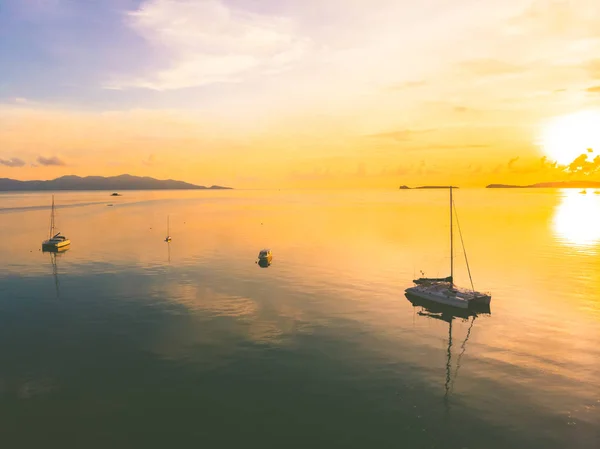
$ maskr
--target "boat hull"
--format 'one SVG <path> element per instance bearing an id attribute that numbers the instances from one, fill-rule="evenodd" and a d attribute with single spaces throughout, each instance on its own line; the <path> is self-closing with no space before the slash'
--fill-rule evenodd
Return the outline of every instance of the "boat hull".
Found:
<path id="1" fill-rule="evenodd" d="M 479 295 L 474 297 L 471 301 L 471 302 L 476 304 L 481 305 L 489 306 L 491 303 L 491 297 L 490 295 L 482 294 L 484 295 Z"/>
<path id="2" fill-rule="evenodd" d="M 70 240 L 66 239 L 68 240 L 58 241 L 59 242 L 49 240 L 42 242 L 42 248 L 51 249 L 56 249 L 63 248 L 70 245 Z"/>
<path id="3" fill-rule="evenodd" d="M 442 289 L 436 291 L 418 286 L 406 288 L 405 292 L 410 295 L 421 299 L 457 308 L 466 309 L 469 307 L 469 301 L 460 297 L 447 294 L 447 291 Z"/>
<path id="4" fill-rule="evenodd" d="M 264 268 L 270 266 L 272 261 L 272 255 L 270 254 L 267 256 L 258 258 L 258 265 Z"/>
<path id="5" fill-rule="evenodd" d="M 433 313 L 450 314 L 455 317 L 467 318 L 474 315 L 483 314 L 491 314 L 491 309 L 489 305 L 477 304 L 470 303 L 468 308 L 459 308 L 436 302 L 416 296 L 410 293 L 405 293 L 406 298 L 410 301 L 413 306 L 418 306 L 426 308 L 429 311 Z"/>

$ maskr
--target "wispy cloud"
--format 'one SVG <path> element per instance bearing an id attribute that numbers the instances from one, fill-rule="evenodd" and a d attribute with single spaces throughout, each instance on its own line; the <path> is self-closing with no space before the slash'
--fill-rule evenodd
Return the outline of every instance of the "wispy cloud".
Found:
<path id="1" fill-rule="evenodd" d="M 302 56 L 310 44 L 309 40 L 296 34 L 292 20 L 272 15 L 252 13 L 236 9 L 219 0 L 182 0 L 178 1 L 162 0 L 147 0 L 135 11 L 130 13 L 128 22 L 132 29 L 154 46 L 167 67 L 155 73 L 146 73 L 139 77 L 110 83 L 107 87 L 117 88 L 136 87 L 161 90 L 178 89 L 220 82 L 237 82 L 251 72 L 265 73 L 282 70 Z"/>
<path id="2" fill-rule="evenodd" d="M 513 18 L 510 24 L 515 32 L 526 34 L 548 35 L 557 38 L 597 38 L 600 24 L 600 6 L 596 0 L 577 0 L 576 5 L 569 1 L 553 0 L 536 0 L 521 14 Z"/>
<path id="3" fill-rule="evenodd" d="M 373 134 L 372 134 L 367 137 L 378 138 L 389 139 L 397 141 L 407 141 L 411 140 L 416 136 L 422 134 L 429 133 L 435 131 L 435 129 L 424 129 L 420 130 L 416 129 L 407 129 L 403 130 Z"/>
<path id="4" fill-rule="evenodd" d="M 521 157 L 517 156 L 509 160 L 507 165 L 510 170 L 514 165 L 520 158 Z"/>
<path id="5" fill-rule="evenodd" d="M 25 161 L 19 158 L 13 157 L 14 158 L 6 159 L 0 159 L 0 164 L 9 167 L 22 167 L 26 165 Z"/>
<path id="6" fill-rule="evenodd" d="M 596 86 L 593 86 L 586 89 L 586 92 L 591 93 L 600 93 L 600 85 Z"/>
<path id="7" fill-rule="evenodd" d="M 474 59 L 465 61 L 460 64 L 461 69 L 474 75 L 479 76 L 493 76 L 519 73 L 523 71 L 522 67 L 504 61 L 493 59 Z"/>
<path id="8" fill-rule="evenodd" d="M 43 166 L 65 166 L 66 164 L 63 160 L 56 156 L 48 157 L 39 156 L 36 160 L 38 164 L 42 165 Z"/>
<path id="9" fill-rule="evenodd" d="M 462 144 L 434 144 L 428 145 L 428 148 L 439 150 L 446 149 L 450 150 L 471 149 L 483 149 L 492 147 L 492 144 Z"/>
<path id="10" fill-rule="evenodd" d="M 153 166 L 156 162 L 156 158 L 155 154 L 150 154 L 146 159 L 142 160 L 142 163 L 147 166 Z"/>
<path id="11" fill-rule="evenodd" d="M 590 76 L 594 79 L 600 79 L 600 59 L 594 59 L 589 61 L 588 61 L 585 66 Z"/>
<path id="12" fill-rule="evenodd" d="M 423 80 L 419 80 L 415 81 L 410 81 L 393 84 L 387 87 L 386 90 L 395 91 L 397 91 L 417 88 L 426 86 L 428 84 L 427 81 Z"/>

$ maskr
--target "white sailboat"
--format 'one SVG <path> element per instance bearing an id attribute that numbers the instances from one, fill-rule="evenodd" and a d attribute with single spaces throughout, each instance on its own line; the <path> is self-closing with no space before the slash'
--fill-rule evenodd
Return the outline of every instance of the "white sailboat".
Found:
<path id="1" fill-rule="evenodd" d="M 169 219 L 170 217 L 168 215 L 167 220 L 167 235 L 164 241 L 167 242 L 171 242 L 170 231 L 170 226 Z"/>
<path id="2" fill-rule="evenodd" d="M 468 271 L 471 282 L 471 289 L 457 287 L 454 283 L 454 256 L 453 233 L 453 209 L 454 205 L 452 197 L 452 186 L 450 189 L 450 276 L 443 278 L 420 278 L 413 281 L 415 286 L 405 289 L 406 293 L 418 298 L 446 305 L 465 309 L 472 305 L 489 305 L 491 301 L 491 294 L 478 292 L 474 289 L 466 253 L 464 252 Z M 461 232 L 461 243 L 463 243 L 463 251 L 465 251 Z"/>
<path id="3" fill-rule="evenodd" d="M 55 234 L 55 215 L 54 194 L 52 197 L 51 221 L 48 240 L 42 241 L 42 249 L 47 250 L 57 250 L 65 247 L 71 244 L 69 239 L 68 239 L 59 232 Z"/>

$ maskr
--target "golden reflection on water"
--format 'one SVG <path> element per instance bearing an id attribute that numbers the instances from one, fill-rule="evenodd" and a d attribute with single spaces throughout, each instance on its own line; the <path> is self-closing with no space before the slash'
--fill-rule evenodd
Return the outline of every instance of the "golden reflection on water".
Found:
<path id="1" fill-rule="evenodd" d="M 197 356 L 212 366 L 223 366 L 238 355 L 241 341 L 281 348 L 301 347 L 309 336 L 328 334 L 335 363 L 358 366 L 362 373 L 381 366 L 416 366 L 420 377 L 441 390 L 449 385 L 447 361 L 448 323 L 415 316 L 403 293 L 420 268 L 432 276 L 449 274 L 448 191 L 338 192 L 128 192 L 121 198 L 107 198 L 106 193 L 57 193 L 59 229 L 72 240 L 71 249 L 60 258 L 61 298 L 81 303 L 77 291 L 96 296 L 102 304 L 114 295 L 124 304 L 131 301 L 178 317 L 157 330 L 144 346 L 166 358 L 190 360 Z M 575 191 L 459 189 L 455 199 L 476 288 L 492 291 L 492 314 L 470 328 L 468 322 L 454 320 L 452 361 L 459 362 L 463 341 L 469 341 L 454 391 L 468 407 L 483 414 L 493 410 L 498 423 L 516 426 L 511 401 L 485 402 L 490 394 L 475 394 L 480 378 L 512 394 L 516 406 L 527 394 L 538 415 L 554 415 L 557 405 L 573 408 L 586 404 L 591 390 L 598 391 L 597 365 L 600 330 L 599 270 L 595 258 L 569 247 L 593 248 L 600 240 L 600 195 Z M 3 276 L 10 276 L 15 293 L 41 275 L 46 281 L 45 291 L 53 288 L 50 261 L 37 251 L 45 235 L 49 215 L 48 194 L 24 194 L 0 197 L 0 208 L 21 207 L 25 210 L 0 212 L 0 232 L 11 237 L 12 245 L 0 246 Z M 455 273 L 460 285 L 469 285 L 458 238 Z M 261 248 L 272 248 L 273 266 L 264 271 L 254 263 Z M 350 344 L 352 351 L 337 353 L 340 341 Z M 164 243 L 168 214 L 172 243 Z M 582 381 L 590 387 L 577 389 Z M 59 208 L 72 203 L 79 207 Z"/>
<path id="2" fill-rule="evenodd" d="M 565 189 L 561 191 L 562 198 L 560 203 L 557 207 L 552 222 L 554 231 L 560 241 L 569 245 L 577 247 L 592 247 L 596 245 L 600 242 L 600 195 L 594 195 L 591 190 L 586 193 L 582 193 L 578 190 L 572 189 Z"/>

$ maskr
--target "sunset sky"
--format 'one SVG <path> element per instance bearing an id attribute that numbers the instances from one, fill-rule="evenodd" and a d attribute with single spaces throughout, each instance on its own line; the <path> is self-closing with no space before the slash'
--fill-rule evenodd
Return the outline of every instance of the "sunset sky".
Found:
<path id="1" fill-rule="evenodd" d="M 89 0 L 0 0 L 0 176 L 18 179 L 49 179 L 68 174 L 110 176 L 124 173 L 246 188 L 293 187 L 397 187 L 401 184 L 453 183 L 462 186 L 482 186 L 492 182 L 525 183 L 565 179 L 600 179 L 600 116 L 600 21 L 599 0 L 548 1 L 544 0 Z"/>

